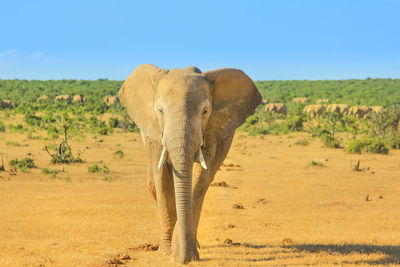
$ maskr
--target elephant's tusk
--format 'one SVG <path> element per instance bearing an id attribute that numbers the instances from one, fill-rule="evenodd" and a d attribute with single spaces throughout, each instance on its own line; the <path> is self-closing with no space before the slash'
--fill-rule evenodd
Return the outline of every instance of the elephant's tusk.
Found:
<path id="1" fill-rule="evenodd" d="M 207 167 L 202 151 L 200 147 L 199 149 L 199 158 L 201 165 L 204 169 L 207 169 Z"/>
<path id="2" fill-rule="evenodd" d="M 161 154 L 158 166 L 158 169 L 159 171 L 164 164 L 166 157 L 166 147 L 164 146 Z"/>

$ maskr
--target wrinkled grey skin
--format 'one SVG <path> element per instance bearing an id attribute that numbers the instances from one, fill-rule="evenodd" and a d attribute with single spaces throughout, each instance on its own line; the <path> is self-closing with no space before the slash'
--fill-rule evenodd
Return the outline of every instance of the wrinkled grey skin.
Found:
<path id="1" fill-rule="evenodd" d="M 127 107 L 128 114 L 139 126 L 148 157 L 148 180 L 149 188 L 156 201 L 160 219 L 161 233 L 160 249 L 163 254 L 171 255 L 173 260 L 183 263 L 199 259 L 197 248 L 197 229 L 204 197 L 208 187 L 227 154 L 233 138 L 235 129 L 243 123 L 248 116 L 254 113 L 255 109 L 261 102 L 261 96 L 251 79 L 242 71 L 235 69 L 221 69 L 203 73 L 195 67 L 190 67 L 183 69 L 164 70 L 152 65 L 146 64 L 138 67 L 128 78 L 120 89 L 119 96 L 121 103 Z"/>

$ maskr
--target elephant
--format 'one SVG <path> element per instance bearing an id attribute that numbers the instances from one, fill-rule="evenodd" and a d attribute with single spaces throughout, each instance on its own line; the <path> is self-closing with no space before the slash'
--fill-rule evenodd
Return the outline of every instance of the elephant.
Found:
<path id="1" fill-rule="evenodd" d="M 319 104 L 313 104 L 305 106 L 303 112 L 305 113 L 309 113 L 311 118 L 315 118 L 321 116 L 325 110 L 326 109 L 325 105 Z"/>
<path id="2" fill-rule="evenodd" d="M 371 111 L 371 108 L 367 106 L 353 106 L 349 108 L 348 113 L 349 116 L 355 116 L 357 118 L 363 118 L 368 116 Z"/>
<path id="3" fill-rule="evenodd" d="M 69 101 L 71 100 L 71 96 L 67 95 L 59 95 L 54 99 L 58 100 Z"/>
<path id="4" fill-rule="evenodd" d="M 371 112 L 374 114 L 381 114 L 386 112 L 386 109 L 384 107 L 380 106 L 372 106 L 371 108 Z"/>
<path id="5" fill-rule="evenodd" d="M 293 99 L 293 103 L 305 104 L 310 102 L 310 100 L 306 97 L 297 97 Z"/>
<path id="6" fill-rule="evenodd" d="M 86 101 L 86 97 L 82 97 L 81 95 L 74 95 L 74 97 L 72 99 L 73 102 L 81 103 L 85 103 Z"/>
<path id="7" fill-rule="evenodd" d="M 349 107 L 349 105 L 347 104 L 330 104 L 328 105 L 327 106 L 326 111 L 331 112 L 335 112 L 341 115 L 346 115 L 348 111 Z"/>
<path id="8" fill-rule="evenodd" d="M 325 104 L 329 103 L 329 99 L 318 99 L 316 102 L 316 104 Z"/>
<path id="9" fill-rule="evenodd" d="M 278 113 L 286 115 L 287 113 L 287 108 L 285 104 L 281 103 L 268 103 L 270 104 L 266 104 L 264 111 L 270 111 L 276 113 Z"/>
<path id="10" fill-rule="evenodd" d="M 50 96 L 46 94 L 41 96 L 36 100 L 39 102 L 44 102 L 49 100 Z"/>
<path id="11" fill-rule="evenodd" d="M 11 109 L 15 108 L 15 103 L 11 100 L 0 100 L 0 107 L 2 108 L 6 108 Z"/>
<path id="12" fill-rule="evenodd" d="M 109 106 L 114 104 L 115 103 L 121 102 L 120 101 L 118 96 L 114 96 L 108 95 L 104 97 L 104 102 L 107 103 L 105 104 Z"/>
<path id="13" fill-rule="evenodd" d="M 245 122 L 246 118 L 254 113 L 256 108 L 261 102 L 261 95 L 252 80 L 242 71 L 238 69 L 225 68 L 204 72 L 195 67 L 166 70 L 150 64 L 145 64 L 139 66 L 125 81 L 119 91 L 119 97 L 122 105 L 126 106 L 129 116 L 138 124 L 148 159 L 148 172 L 147 179 L 150 191 L 156 203 L 160 221 L 161 242 L 159 250 L 165 255 L 170 255 L 173 261 L 184 263 L 199 259 L 197 232 L 203 201 L 208 188 L 228 152 L 232 142 L 235 129 Z"/>

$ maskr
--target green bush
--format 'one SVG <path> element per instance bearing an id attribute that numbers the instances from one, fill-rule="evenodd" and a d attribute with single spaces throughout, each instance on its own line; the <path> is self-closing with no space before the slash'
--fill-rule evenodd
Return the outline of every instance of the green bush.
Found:
<path id="1" fill-rule="evenodd" d="M 99 172 L 100 170 L 99 166 L 96 164 L 92 164 L 94 165 L 88 166 L 88 172 L 95 173 L 95 172 Z"/>
<path id="2" fill-rule="evenodd" d="M 110 117 L 112 118 L 109 118 L 108 124 L 110 128 L 117 128 L 119 126 L 119 122 L 118 118 Z"/>
<path id="3" fill-rule="evenodd" d="M 382 140 L 378 138 L 373 138 L 375 139 L 371 139 L 370 142 L 366 148 L 366 151 L 372 153 L 383 154 L 387 154 L 389 153 L 389 149 Z"/>
<path id="4" fill-rule="evenodd" d="M 9 164 L 13 168 L 21 170 L 23 172 L 29 172 L 31 168 L 36 168 L 34 161 L 32 158 L 24 158 L 21 160 L 15 159 L 10 161 Z"/>
<path id="5" fill-rule="evenodd" d="M 113 132 L 113 129 L 111 128 L 106 127 L 102 127 L 98 129 L 97 133 L 101 135 L 108 135 Z"/>
<path id="6" fill-rule="evenodd" d="M 114 155 L 120 158 L 121 160 L 125 155 L 123 151 L 119 149 L 119 151 L 118 149 L 115 153 L 114 151 Z"/>
<path id="7" fill-rule="evenodd" d="M 346 152 L 349 153 L 353 154 L 357 153 L 360 154 L 367 144 L 361 140 L 354 139 L 350 141 L 346 149 Z"/>
<path id="8" fill-rule="evenodd" d="M 296 145 L 307 146 L 309 143 L 309 141 L 305 138 L 303 136 L 303 139 L 298 140 L 293 144 Z"/>
<path id="9" fill-rule="evenodd" d="M 389 149 L 385 144 L 382 139 L 376 138 L 372 138 L 368 139 L 360 140 L 355 139 L 350 141 L 348 147 L 347 145 L 346 152 L 349 153 L 360 153 L 365 150 L 366 152 L 380 154 L 387 154 L 389 153 Z"/>
<path id="10" fill-rule="evenodd" d="M 107 174 L 111 172 L 111 171 L 108 167 L 108 166 L 104 164 L 102 167 L 100 167 L 96 164 L 92 164 L 94 165 L 88 166 L 88 172 L 94 173 L 98 172 L 102 172 Z"/>
<path id="11" fill-rule="evenodd" d="M 1 120 L 0 123 L 0 132 L 5 132 L 6 130 L 6 128 L 3 122 Z"/>
<path id="12" fill-rule="evenodd" d="M 45 175 L 49 175 L 53 178 L 57 178 L 58 170 L 50 169 L 46 168 L 42 168 L 42 173 L 47 174 Z"/>
<path id="13" fill-rule="evenodd" d="M 323 134 L 321 137 L 321 141 L 323 142 L 326 147 L 335 148 L 340 148 L 342 147 L 340 139 L 330 134 Z"/>

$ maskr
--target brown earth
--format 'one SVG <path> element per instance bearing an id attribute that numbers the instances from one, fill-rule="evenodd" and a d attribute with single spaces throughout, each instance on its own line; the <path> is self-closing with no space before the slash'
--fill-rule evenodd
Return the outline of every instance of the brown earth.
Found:
<path id="1" fill-rule="evenodd" d="M 319 141 L 302 134 L 290 134 L 281 136 L 275 136 L 235 138 L 226 162 L 217 175 L 214 182 L 230 185 L 210 187 L 206 197 L 199 228 L 199 236 L 201 261 L 189 264 L 191 266 L 217 266 L 336 265 L 400 265 L 400 151 L 392 150 L 388 156 L 372 154 L 350 155 L 339 149 L 324 148 Z M 50 157 L 42 148 L 51 141 L 27 139 L 27 133 L 20 134 L 6 132 L 0 134 L 0 157 L 4 158 L 6 172 L 0 172 L 0 266 L 113 266 L 122 264 L 140 266 L 174 266 L 168 258 L 164 258 L 156 251 L 159 233 L 156 207 L 146 188 L 146 159 L 139 134 L 115 132 L 112 136 L 95 137 L 88 134 L 84 137 L 71 137 L 71 143 L 74 154 L 79 152 L 86 163 L 66 165 L 49 165 Z M 8 160 L 25 157 L 30 152 L 38 168 L 29 173 L 8 174 Z M 87 167 L 95 163 L 108 166 L 112 173 L 89 173 Z M 60 171 L 55 178 L 42 173 L 41 168 L 55 169 Z M 312 142 L 306 146 L 293 145 L 304 136 Z M 309 166 L 310 162 L 316 159 L 324 159 L 320 166 Z M 113 154 L 119 148 L 125 155 L 121 160 Z M 360 171 L 351 170 L 360 159 Z M 20 146 L 6 145 L 6 141 L 17 142 Z M 232 208 L 237 204 L 244 208 Z"/>

